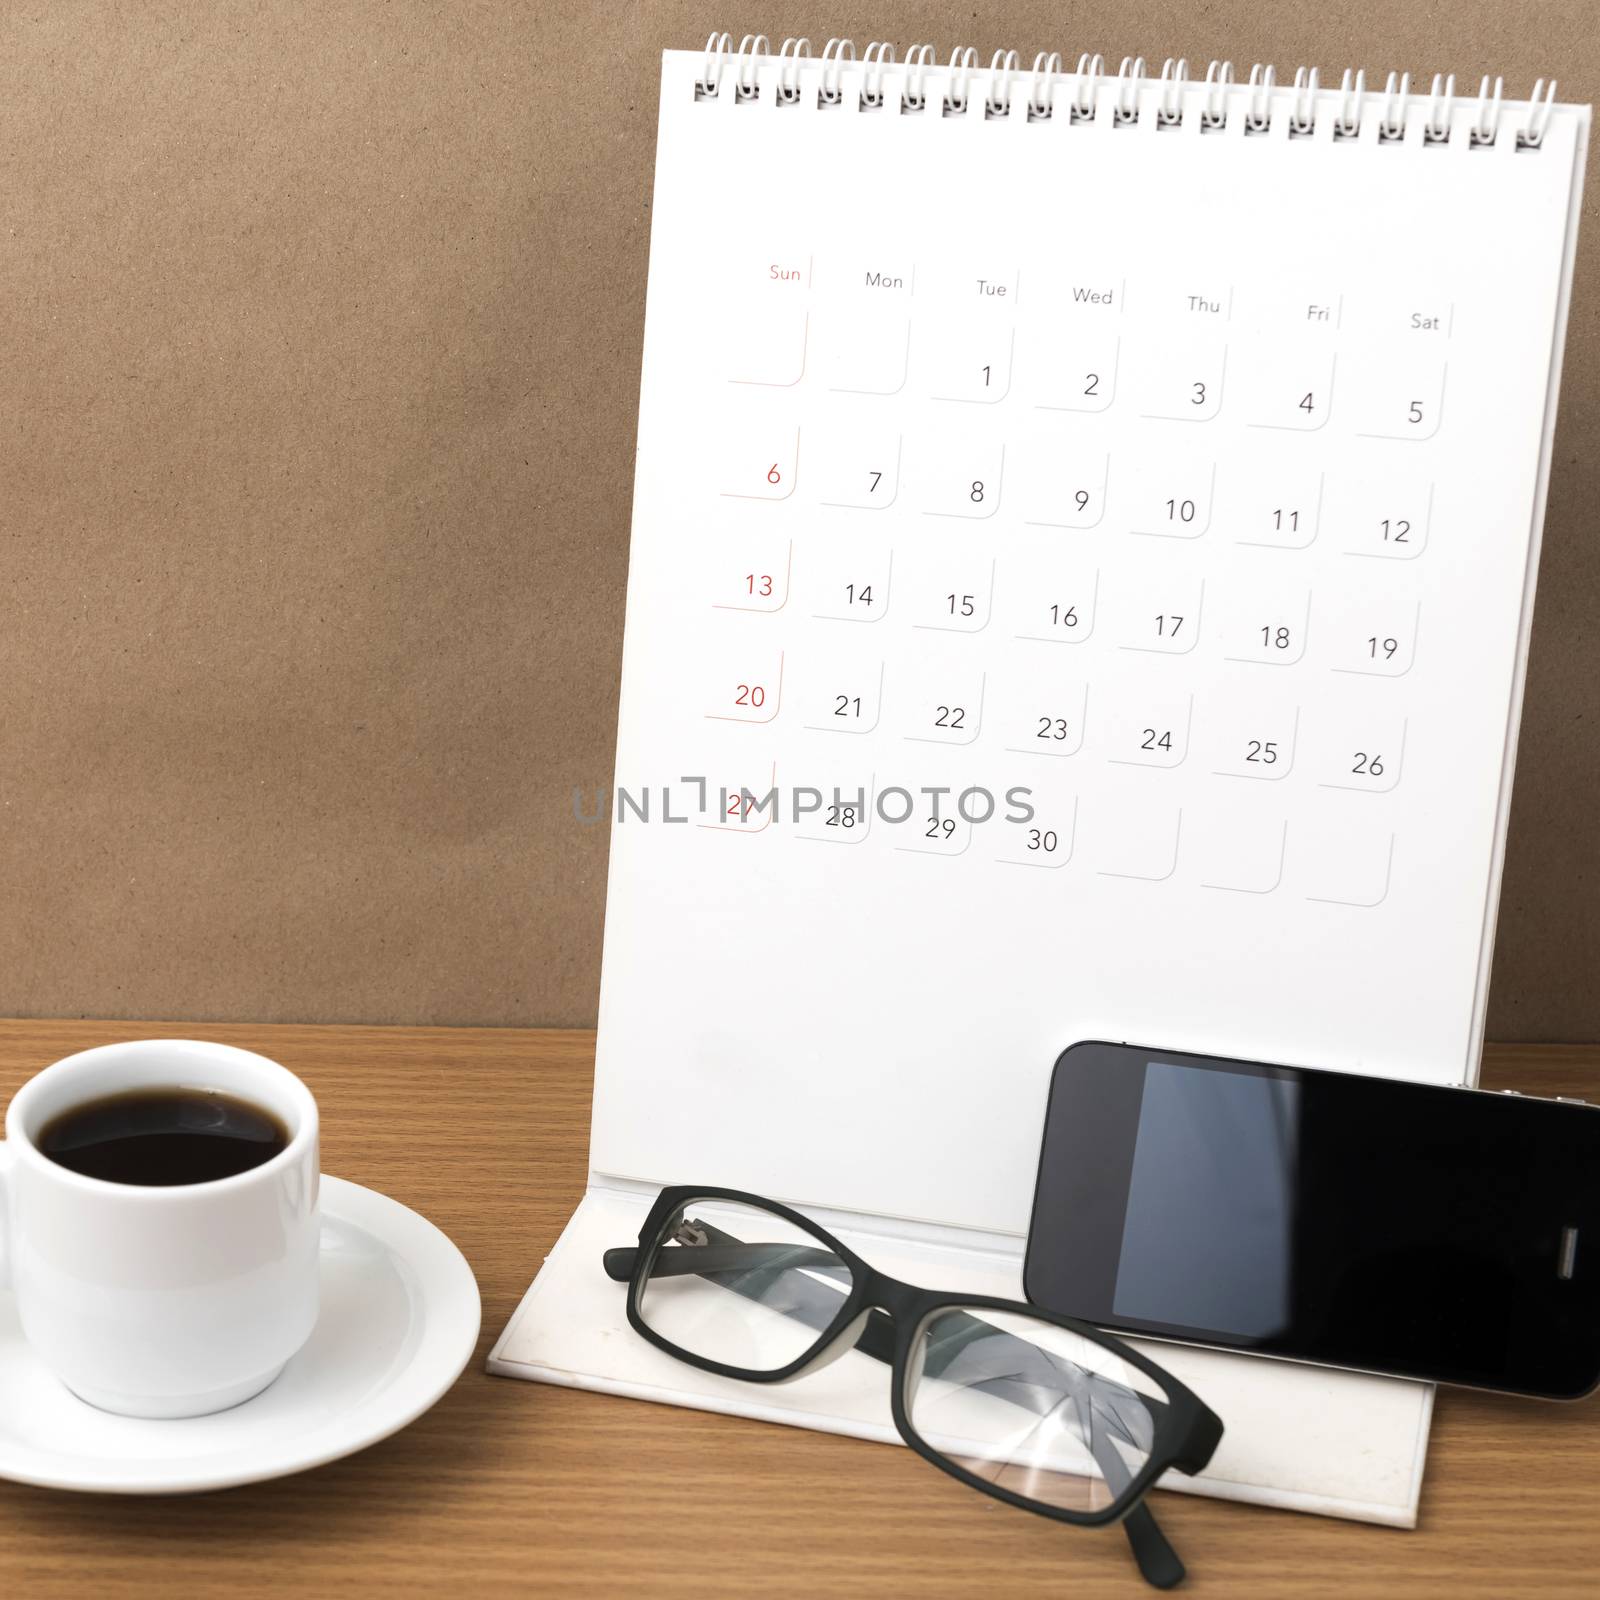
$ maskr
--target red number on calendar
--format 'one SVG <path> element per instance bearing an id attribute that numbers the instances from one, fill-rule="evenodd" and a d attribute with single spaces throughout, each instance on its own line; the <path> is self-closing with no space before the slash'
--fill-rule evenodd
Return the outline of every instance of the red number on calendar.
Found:
<path id="1" fill-rule="evenodd" d="M 781 475 L 778 468 L 778 464 L 775 461 L 769 469 L 766 475 L 767 482 L 772 485 L 777 485 L 781 480 Z"/>
<path id="2" fill-rule="evenodd" d="M 773 577 L 769 574 L 746 574 L 747 592 L 754 596 L 770 597 L 773 593 Z"/>
<path id="3" fill-rule="evenodd" d="M 764 687 L 760 685 L 739 684 L 735 704 L 741 706 L 750 706 L 756 708 L 764 706 L 766 696 Z"/>

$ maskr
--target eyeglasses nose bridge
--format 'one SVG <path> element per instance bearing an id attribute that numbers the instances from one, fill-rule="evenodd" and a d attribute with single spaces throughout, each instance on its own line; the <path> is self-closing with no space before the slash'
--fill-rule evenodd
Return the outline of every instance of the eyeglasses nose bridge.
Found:
<path id="1" fill-rule="evenodd" d="M 915 1394 L 924 1371 L 926 1354 L 926 1341 L 920 1337 L 914 1337 L 910 1344 L 904 1384 L 904 1394 L 906 1403 L 909 1407 L 911 1397 Z"/>
<path id="2" fill-rule="evenodd" d="M 854 1347 L 860 1338 L 872 1314 L 872 1307 L 864 1309 L 849 1323 L 798 1372 L 790 1378 L 808 1376 L 824 1369 Z"/>

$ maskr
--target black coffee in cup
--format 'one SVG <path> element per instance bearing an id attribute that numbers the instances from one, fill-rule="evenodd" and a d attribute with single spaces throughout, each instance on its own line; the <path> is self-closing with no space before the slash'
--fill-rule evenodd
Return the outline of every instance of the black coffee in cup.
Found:
<path id="1" fill-rule="evenodd" d="M 172 1186 L 204 1183 L 234 1176 L 264 1164 L 287 1147 L 291 1136 L 281 1120 L 264 1108 L 230 1095 L 201 1089 L 175 1087 L 137 1089 L 99 1098 L 59 1114 L 45 1125 L 35 1142 L 41 1153 L 73 1172 L 110 1182 L 142 1186 Z"/>

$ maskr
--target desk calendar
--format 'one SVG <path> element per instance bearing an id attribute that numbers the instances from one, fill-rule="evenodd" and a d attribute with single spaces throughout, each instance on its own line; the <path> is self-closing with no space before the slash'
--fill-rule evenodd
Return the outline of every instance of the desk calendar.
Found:
<path id="1" fill-rule="evenodd" d="M 858 1229 L 867 1255 L 1011 1285 L 1025 1228 L 1049 1070 L 1065 1044 L 1096 1037 L 1445 1082 L 1472 1081 L 1479 1055 L 1588 109 L 1432 86 L 1188 73 L 998 56 L 992 65 L 831 45 L 823 59 L 751 41 L 664 59 L 589 1197 L 495 1352 L 495 1370 L 747 1411 L 751 1400 L 598 1332 L 624 1324 L 598 1249 L 628 1240 L 655 1185 L 702 1180 L 779 1195 Z M 1431 1395 L 1423 1387 L 1167 1347 L 1160 1354 L 1225 1416 L 1229 1435 L 1200 1490 L 1404 1523 L 1414 1515 Z M 844 1386 L 762 1403 L 762 1414 L 882 1436 Z"/>

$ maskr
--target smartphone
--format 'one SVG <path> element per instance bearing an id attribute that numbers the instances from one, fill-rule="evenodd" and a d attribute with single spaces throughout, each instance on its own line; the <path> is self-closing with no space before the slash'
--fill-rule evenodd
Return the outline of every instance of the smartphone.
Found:
<path id="1" fill-rule="evenodd" d="M 1600 1385 L 1600 1109 L 1585 1104 L 1085 1041 L 1064 1051 L 1054 1067 L 1025 1261 L 1025 1291 L 1031 1303 L 1105 1328 L 1380 1373 L 1549 1398 L 1578 1398 Z"/>

